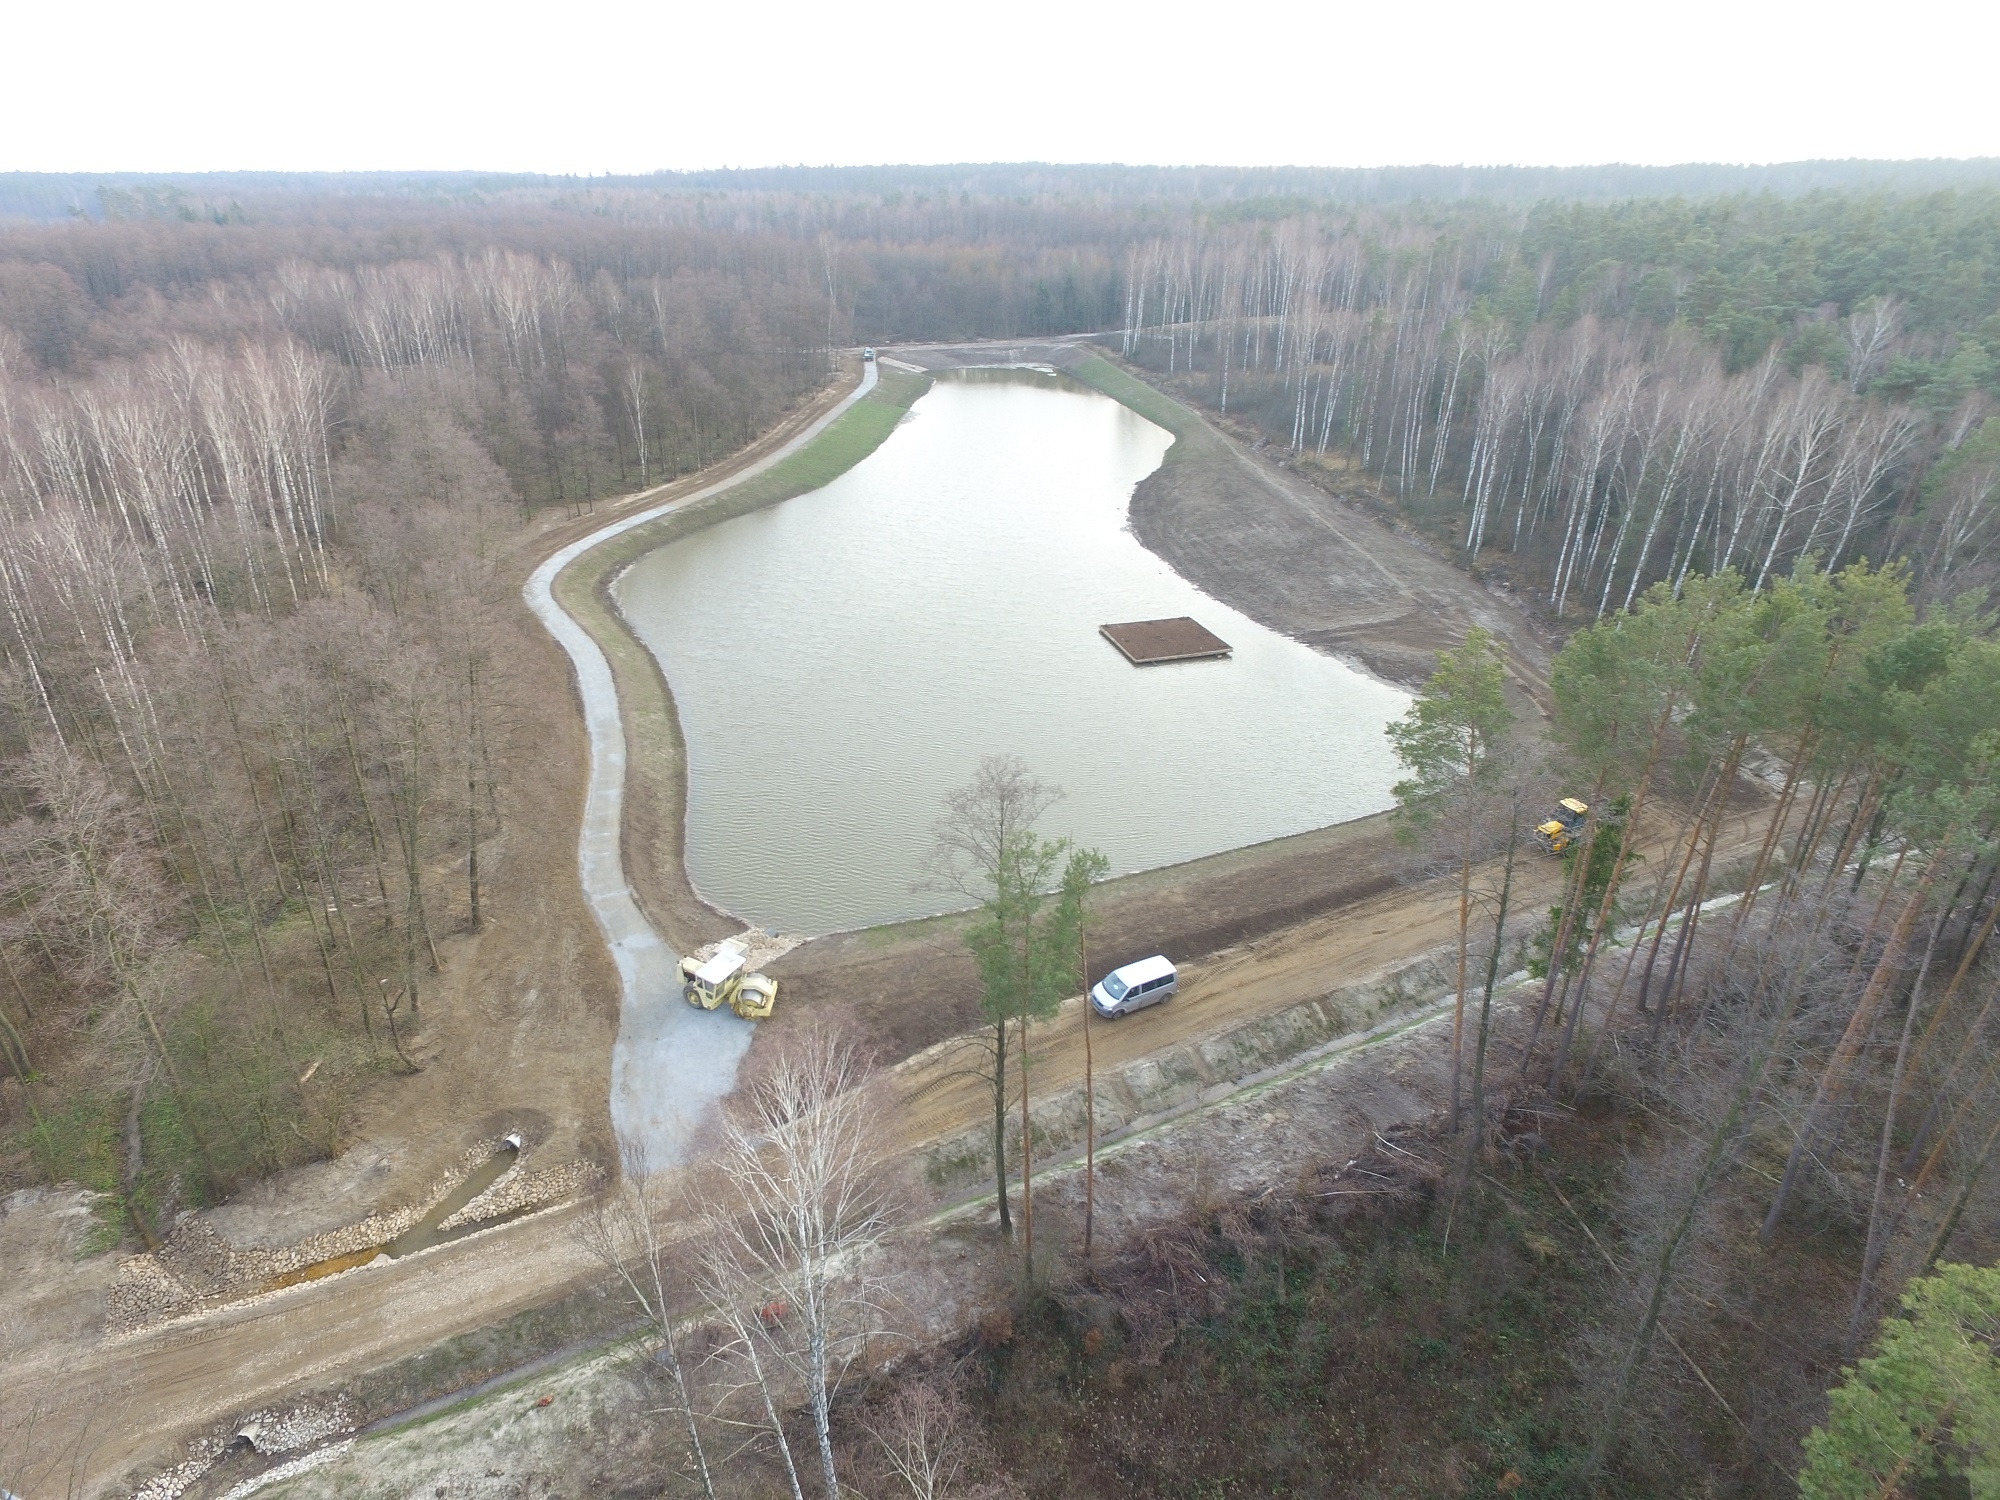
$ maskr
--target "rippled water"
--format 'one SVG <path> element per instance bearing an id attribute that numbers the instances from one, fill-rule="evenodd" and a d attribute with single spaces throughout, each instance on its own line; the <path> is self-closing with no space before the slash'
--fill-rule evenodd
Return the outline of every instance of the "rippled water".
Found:
<path id="1" fill-rule="evenodd" d="M 1068 793 L 1042 824 L 1104 850 L 1117 874 L 1167 864 L 1368 814 L 1386 807 L 1396 768 L 1381 729 L 1406 706 L 1405 696 L 1258 624 L 1196 590 L 1128 533 L 1125 513 L 1134 485 L 1159 465 L 1171 436 L 1102 394 L 1050 375 L 984 372 L 941 379 L 875 454 L 824 489 L 676 541 L 637 561 L 616 586 L 621 607 L 670 680 L 689 749 L 688 868 L 697 890 L 727 911 L 776 931 L 820 933 L 935 912 L 955 903 L 912 887 L 942 794 L 967 780 L 984 754 L 1013 753 Z M 1233 659 L 1133 668 L 1097 631 L 1101 623 L 1190 614 L 1235 646 Z"/>

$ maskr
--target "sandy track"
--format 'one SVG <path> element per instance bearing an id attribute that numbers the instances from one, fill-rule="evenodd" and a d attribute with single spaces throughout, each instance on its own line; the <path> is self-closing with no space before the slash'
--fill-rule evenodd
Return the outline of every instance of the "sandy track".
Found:
<path id="1" fill-rule="evenodd" d="M 1386 892 L 1182 967 L 1178 993 L 1167 1003 L 1112 1022 L 1092 1018 L 1091 1061 L 1107 1077 L 1129 1064 L 1325 996 L 1337 987 L 1456 941 L 1457 903 L 1455 881 L 1435 880 Z M 978 1057 L 969 1049 L 940 1048 L 904 1066 L 901 1083 L 908 1110 L 897 1131 L 899 1146 L 912 1151 L 990 1117 L 993 1097 L 986 1079 L 966 1074 Z M 1031 1032 L 1031 1087 L 1043 1098 L 1083 1082 L 1085 1005 L 1079 996 L 1067 1002 L 1055 1019 Z M 1561 864 L 1530 849 L 1516 869 L 1513 902 L 1516 916 L 1532 920 L 1559 898 Z M 1733 817 L 1718 840 L 1716 858 L 1721 867 L 1754 853 L 1763 837 L 1765 812 L 1762 808 Z M 1642 849 L 1655 869 L 1680 833 L 1679 824 L 1657 814 L 1644 819 Z M 1477 876 L 1482 889 L 1497 889 L 1502 871 L 1496 861 Z"/>
<path id="2" fill-rule="evenodd" d="M 552 590 L 557 575 L 586 552 L 671 512 L 697 503 L 775 466 L 813 441 L 876 385 L 876 367 L 868 362 L 856 387 L 781 445 L 713 483 L 622 516 L 559 548 L 535 569 L 522 592 L 529 607 L 570 657 L 589 738 L 591 767 L 578 840 L 578 866 L 582 887 L 618 969 L 622 1003 L 612 1070 L 612 1119 L 623 1149 L 641 1151 L 659 1165 L 678 1161 L 691 1134 L 734 1086 L 736 1070 L 750 1043 L 751 1025 L 727 1014 L 695 1012 L 679 1000 L 678 958 L 641 909 L 627 878 L 622 843 L 627 744 L 612 667 L 597 642 L 557 601 Z"/>
<path id="3" fill-rule="evenodd" d="M 281 1393 L 382 1364 L 568 1292 L 597 1274 L 571 1232 L 575 1210 L 556 1210 L 415 1256 L 273 1295 L 263 1300 L 106 1341 L 69 1363 L 53 1353 L 14 1365 L 14 1379 L 64 1390 L 57 1426 L 91 1429 L 94 1451 L 91 1470 L 98 1483 L 144 1457 L 157 1454 L 172 1436 Z M 1095 1064 L 1107 1071 L 1240 1022 L 1312 1000 L 1338 984 L 1434 949 L 1455 934 L 1455 893 L 1445 881 L 1393 889 L 1191 965 L 1173 1002 L 1116 1023 L 1092 1023 Z M 898 1081 L 908 1104 L 893 1133 L 895 1149 L 910 1153 L 990 1119 L 990 1095 L 961 1059 L 942 1049 L 910 1064 Z M 1072 1000 L 1061 1017 L 1035 1034 L 1035 1088 L 1048 1093 L 1081 1079 L 1080 1001 Z M 1517 900 L 1524 911 L 1552 901 L 1560 866 L 1537 854 L 1517 872 Z M 1762 830 L 1761 810 L 1733 818 L 1717 854 L 1725 862 L 1754 849 Z M 1665 818 L 1647 819 L 1653 866 L 1662 863 L 1660 845 L 1678 830 Z"/>
<path id="4" fill-rule="evenodd" d="M 69 1487 L 70 1455 L 82 1454 L 81 1483 L 98 1494 L 137 1462 L 168 1458 L 176 1437 L 270 1397 L 348 1372 L 374 1368 L 560 1296 L 588 1274 L 562 1213 L 529 1218 L 425 1254 L 122 1337 L 103 1335 L 99 1276 L 69 1283 L 81 1295 L 46 1297 L 0 1324 L 7 1388 L 0 1396 L 0 1459 L 16 1477 L 25 1444 L 34 1463 L 51 1463 L 55 1489 Z M 532 852 L 560 839 L 565 869 L 579 849 L 572 817 L 585 788 L 565 775 L 549 781 L 547 801 L 526 803 L 515 837 L 525 853 L 500 862 L 491 905 L 503 915 L 454 966 L 468 995 L 465 1038 L 448 1027 L 430 1042 L 447 1053 L 406 1087 L 445 1095 L 434 1107 L 384 1121 L 403 1174 L 419 1180 L 462 1144 L 456 1134 L 432 1140 L 422 1122 L 436 1115 L 475 1133 L 517 1127 L 512 1114 L 480 1120 L 524 1065 L 543 1075 L 567 1065 L 565 1047 L 584 1047 L 601 1111 L 611 1027 L 558 1010 L 564 1045 L 533 1012 L 533 982 L 553 990 L 568 931 L 583 915 L 534 886 Z M 780 460 L 860 393 L 836 387 L 808 403 L 777 429 L 715 469 L 656 488 L 588 517 L 552 521 L 530 546 L 543 555 L 640 516 L 685 505 Z M 583 954 L 572 982 L 597 990 L 599 958 Z M 546 635 L 526 645 L 568 665 Z M 554 762 L 567 767 L 571 747 L 564 743 Z M 32 1418 L 34 1433 L 25 1439 L 17 1429 Z M 395 1134 L 418 1122 L 418 1138 Z M 674 995 L 671 1010 L 692 1014 Z M 529 1089 L 530 1103 L 553 1104 Z M 586 754 L 579 732 L 574 762 Z"/>
<path id="5" fill-rule="evenodd" d="M 588 1275 L 593 1266 L 567 1227 L 572 1211 L 559 1209 L 415 1256 L 121 1337 L 106 1338 L 82 1354 L 52 1350 L 11 1359 L 8 1378 L 18 1392 L 44 1392 L 39 1453 L 49 1462 L 79 1446 L 86 1459 L 87 1491 L 98 1494 L 136 1461 L 170 1457 L 161 1450 L 173 1438 L 245 1408 L 260 1399 L 389 1360 L 556 1296 Z"/>
<path id="6" fill-rule="evenodd" d="M 9 1371 L 26 1389 L 61 1390 L 57 1422 L 47 1424 L 52 1450 L 86 1429 L 91 1489 L 102 1492 L 109 1479 L 143 1459 L 160 1458 L 175 1436 L 284 1393 L 392 1362 L 561 1295 L 595 1276 L 570 1230 L 571 1212 L 558 1210 L 414 1257 L 92 1346 L 80 1352 L 45 1348 L 21 1358 Z M 1110 1069 L 1246 1020 L 1304 1003 L 1342 983 L 1433 949 L 1452 937 L 1456 903 L 1448 890 L 1422 885 L 1377 890 L 1275 932 L 1251 923 L 1251 936 L 1187 966 L 1183 992 L 1170 1005 L 1092 1032 L 1099 1067 Z M 910 1104 L 896 1130 L 896 1143 L 911 1151 L 990 1118 L 991 1101 L 976 1079 L 950 1076 L 964 1061 L 938 1052 L 909 1065 L 902 1080 Z M 1037 1092 L 1081 1078 L 1079 1001 L 1036 1036 Z M 1547 906 L 1557 871 L 1552 862 L 1536 860 L 1526 869 L 1521 904 Z M 547 541 L 576 542 L 604 528 L 602 519 L 551 528 Z M 714 481 L 673 486 L 671 504 L 685 504 Z M 789 430 L 815 423 L 828 409 L 818 404 Z M 1319 503 L 1295 490 L 1292 497 L 1309 506 Z M 1401 563 L 1393 546 L 1381 561 Z M 1730 843 L 1751 841 L 1739 828 Z"/>

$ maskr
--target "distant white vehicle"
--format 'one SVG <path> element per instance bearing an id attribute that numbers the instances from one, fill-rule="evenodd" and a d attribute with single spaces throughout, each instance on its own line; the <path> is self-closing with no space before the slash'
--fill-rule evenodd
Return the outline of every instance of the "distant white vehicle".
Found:
<path id="1" fill-rule="evenodd" d="M 1174 964 L 1164 956 L 1156 955 L 1114 970 L 1091 989 L 1090 1002 L 1098 1013 L 1107 1018 L 1115 1018 L 1166 1000 L 1177 991 L 1178 977 Z"/>
<path id="2" fill-rule="evenodd" d="M 873 361 L 876 357 L 876 353 L 873 347 L 864 347 L 862 354 L 863 361 Z"/>

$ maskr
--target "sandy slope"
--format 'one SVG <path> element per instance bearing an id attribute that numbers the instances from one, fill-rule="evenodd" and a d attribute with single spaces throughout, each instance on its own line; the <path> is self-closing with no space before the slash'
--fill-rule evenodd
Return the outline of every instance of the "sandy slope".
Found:
<path id="1" fill-rule="evenodd" d="M 9 1373 L 17 1389 L 53 1393 L 41 1443 L 52 1453 L 78 1443 L 90 1450 L 90 1483 L 97 1489 L 141 1459 L 166 1457 L 176 1435 L 285 1391 L 381 1365 L 555 1296 L 590 1276 L 592 1269 L 570 1232 L 570 1212 L 559 1210 L 390 1264 L 274 1294 L 267 1299 L 112 1340 L 82 1330 L 17 1355 Z M 1139 878 L 1106 905 L 1122 907 L 1124 942 L 1149 942 L 1164 930 L 1192 935 L 1183 993 L 1166 1007 L 1093 1031 L 1100 1069 L 1182 1046 L 1192 1037 L 1305 1002 L 1363 974 L 1431 950 L 1451 936 L 1456 903 L 1435 886 L 1392 884 L 1369 873 L 1384 851 L 1380 825 L 1327 832 Z M 1375 522 L 1323 496 L 1306 495 L 1262 462 L 1238 458 L 1236 501 L 1262 517 L 1282 507 L 1302 526 L 1341 537 L 1334 553 L 1367 555 L 1353 565 L 1394 578 L 1403 569 L 1422 584 L 1377 601 L 1376 621 L 1396 655 L 1423 644 L 1408 636 L 1416 621 L 1437 615 L 1452 572 Z M 809 946 L 786 960 L 814 1001 L 863 1009 L 902 976 L 929 974 L 960 944 L 947 923 L 879 939 L 863 935 Z M 900 1081 L 910 1105 L 896 1124 L 896 1141 L 906 1150 L 967 1129 L 991 1107 L 975 1080 L 949 1076 L 961 1063 L 938 1054 L 912 1064 Z M 1081 1057 L 1074 1008 L 1037 1039 L 1037 1088 L 1053 1089 L 1077 1075 Z M 1458 619 L 1506 609 L 1469 580 L 1456 579 Z M 1548 904 L 1555 867 L 1531 863 L 1520 905 Z M 604 526 L 602 516 L 551 528 L 542 545 L 567 547 Z M 826 413 L 823 403 L 799 416 L 771 452 Z M 1269 556 L 1283 557 L 1290 523 L 1274 522 Z M 1321 643 L 1366 656 L 1357 633 Z M 677 501 L 713 482 L 705 476 L 671 488 Z M 929 999 L 920 983 L 895 997 L 907 1008 Z M 889 1036 L 903 1054 L 933 1037 Z M 558 1039 L 539 1031 L 526 1042 L 559 1051 Z M 1729 842 L 1747 843 L 1752 830 L 1739 825 Z M 1218 491 L 1196 508 L 1205 513 L 1224 498 Z M 1327 627 L 1365 632 L 1367 620 Z M 629 924 L 604 929 L 616 944 Z M 558 878 L 552 854 L 541 874 Z"/>

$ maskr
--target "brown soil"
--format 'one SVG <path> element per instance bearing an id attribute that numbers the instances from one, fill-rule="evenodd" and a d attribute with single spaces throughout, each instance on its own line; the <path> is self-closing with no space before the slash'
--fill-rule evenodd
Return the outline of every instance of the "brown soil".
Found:
<path id="1" fill-rule="evenodd" d="M 1196 585 L 1265 624 L 1406 689 L 1427 679 L 1438 651 L 1461 644 L 1469 627 L 1480 625 L 1504 641 L 1515 678 L 1534 697 L 1546 690 L 1549 647 L 1523 612 L 1368 511 L 1358 490 L 1324 489 L 1228 434 L 1227 451 L 1203 452 L 1182 463 L 1166 465 L 1138 486 L 1130 514 L 1135 535 Z"/>
<path id="2" fill-rule="evenodd" d="M 409 1049 L 421 1072 L 384 1071 L 347 1120 L 341 1157 L 251 1186 L 207 1217 L 228 1243 L 243 1250 L 292 1244 L 423 1199 L 473 1144 L 515 1129 L 545 1162 L 616 1163 L 608 1110 L 610 1062 L 620 1009 L 616 974 L 576 880 L 577 820 L 588 772 L 587 748 L 567 656 L 522 606 L 501 646 L 513 750 L 501 790 L 504 830 L 481 844 L 483 931 L 470 933 L 463 866 L 433 872 L 431 895 L 443 967 L 423 988 L 422 1031 Z M 414 1258 L 431 1266 L 414 1280 L 380 1274 L 365 1296 L 352 1276 L 146 1334 L 105 1340 L 105 1293 L 116 1277 L 118 1254 L 87 1254 L 93 1223 L 69 1193 L 12 1196 L 0 1216 L 0 1358 L 25 1361 L 0 1398 L 0 1461 L 15 1458 L 17 1425 L 32 1420 L 37 1451 L 57 1456 L 81 1442 L 94 1451 L 87 1468 L 100 1484 L 177 1432 L 335 1365 L 359 1369 L 549 1297 L 548 1261 L 517 1276 L 507 1247 L 525 1238 L 553 1253 L 555 1286 L 573 1283 L 582 1270 L 567 1239 L 539 1217 Z M 577 517 L 543 517 L 520 536 L 518 581 L 547 553 L 625 510 L 685 492 L 758 458 L 818 416 L 851 385 L 851 371 L 726 465 Z M 470 1257 L 481 1269 L 462 1277 L 441 1269 L 489 1239 Z M 36 1370 L 50 1406 L 26 1406 L 18 1393 L 37 1389 Z M 643 826 L 628 848 L 658 848 Z M 667 884 L 653 867 L 643 887 Z"/>
<path id="3" fill-rule="evenodd" d="M 515 691 L 523 739 L 507 833 L 486 854 L 491 915 L 487 932 L 453 939 L 427 1005 L 422 1075 L 385 1082 L 356 1122 L 355 1136 L 392 1163 L 378 1197 L 415 1189 L 508 1111 L 538 1110 L 579 1155 L 608 1156 L 607 1073 L 617 1015 L 617 983 L 575 879 L 576 818 L 586 774 L 584 744 L 565 657 L 523 612 Z M 396 1262 L 109 1341 L 97 1335 L 101 1300 L 72 1298 L 19 1331 L 38 1342 L 16 1367 L 15 1384 L 63 1392 L 41 1429 L 52 1448 L 88 1434 L 94 1487 L 165 1447 L 172 1436 L 290 1390 L 383 1365 L 566 1294 L 595 1275 L 559 1210 Z M 1166 1007 L 1097 1031 L 1107 1066 L 1231 1020 L 1305 1001 L 1344 979 L 1433 947 L 1450 932 L 1450 905 L 1435 890 L 1405 886 L 1379 818 L 1114 882 L 1102 893 L 1093 969 L 1163 950 L 1185 962 L 1184 992 Z M 1518 612 L 1375 521 L 1231 448 L 1227 461 L 1171 467 L 1140 486 L 1134 528 L 1191 579 L 1258 618 L 1405 683 L 1421 677 L 1430 653 L 1478 619 L 1512 643 L 1525 686 L 1539 688 L 1545 656 Z M 775 966 L 786 986 L 772 1036 L 812 1013 L 844 1013 L 888 1063 L 964 1030 L 977 1019 L 957 918 L 817 940 Z M 717 920 L 688 891 L 678 852 L 683 789 L 670 756 L 634 756 L 628 791 L 628 870 L 663 931 L 687 947 Z M 924 1102 L 898 1124 L 901 1147 L 963 1130 L 988 1105 L 944 1057 L 918 1064 L 939 1076 L 911 1081 Z M 549 522 L 523 543 L 521 568 L 625 508 L 713 481 L 714 472 L 586 516 Z M 1067 1017 L 1044 1031 L 1037 1077 L 1053 1088 L 1078 1065 Z M 632 708 L 672 717 L 662 684 L 649 710 L 638 699 L 651 659 L 620 661 L 614 631 L 604 639 Z M 327 1214 L 353 1192 L 352 1178 L 330 1173 L 320 1185 Z M 779 442 L 838 396 L 842 381 L 765 442 Z M 1072 361 L 1074 346 L 1022 346 L 1013 358 Z M 1522 900 L 1543 900 L 1554 867 L 1543 865 Z M 992 363 L 1009 353 L 987 349 L 963 361 Z"/>
<path id="4" fill-rule="evenodd" d="M 1058 1296 L 1072 1295 L 1123 1336 L 1108 1344 L 1088 1386 L 1069 1385 L 1062 1399 L 1074 1403 L 1135 1382 L 1177 1331 L 1166 1299 L 1117 1296 L 1122 1257 L 1183 1247 L 1182 1227 L 1301 1186 L 1362 1194 L 1336 1199 L 1333 1210 L 1369 1214 L 1383 1183 L 1418 1151 L 1448 1094 L 1448 1025 L 1435 1022 L 1313 1067 L 1103 1149 L 1096 1157 L 1095 1274 L 1080 1275 L 1083 1172 L 1073 1164 L 1038 1175 L 1034 1217 L 1037 1262 Z M 534 1383 L 358 1445 L 274 1496 L 508 1495 L 532 1475 L 534 1492 L 566 1497 L 614 1493 L 697 1493 L 684 1473 L 672 1428 L 648 1412 L 658 1404 L 616 1356 L 599 1356 L 537 1377 Z M 1015 1252 L 993 1232 L 991 1205 L 977 1202 L 928 1220 L 890 1242 L 882 1258 L 896 1297 L 885 1318 L 922 1346 L 976 1336 L 983 1350 L 1014 1344 L 1021 1333 L 1020 1265 Z M 785 1479 L 772 1458 L 749 1445 L 732 1453 L 717 1477 L 724 1496 L 781 1494 Z M 1502 1033 L 1493 1050 L 1494 1077 L 1513 1078 L 1511 1041 L 1533 996 L 1516 996 L 1496 1006 Z M 855 1471 L 871 1463 L 872 1443 L 849 1427 Z M 1327 1168 L 1355 1159 L 1371 1172 L 1348 1181 Z M 1072 1477 L 1067 1493 L 1099 1493 L 1093 1482 Z M 1413 1178 L 1420 1185 L 1436 1175 L 1425 1160 Z"/>
<path id="5" fill-rule="evenodd" d="M 1182 965 L 1400 888 L 1396 880 L 1407 859 L 1395 848 L 1386 814 L 1107 882 L 1094 896 L 1089 957 L 1094 972 L 1166 951 Z M 906 1057 L 980 1025 L 976 973 L 963 939 L 967 917 L 955 915 L 819 938 L 792 951 L 771 967 L 781 984 L 780 1017 L 808 1014 L 833 1017 L 884 1063 Z"/>
<path id="6" fill-rule="evenodd" d="M 1358 831 L 1344 849 L 1336 841 L 1323 853 L 1330 871 L 1353 859 L 1357 885 L 1344 895 L 1329 883 L 1326 904 L 1317 914 L 1300 913 L 1253 936 L 1238 938 L 1191 961 L 1171 944 L 1160 945 L 1176 956 L 1181 975 L 1177 993 L 1165 1004 L 1110 1022 L 1091 1020 L 1091 1062 L 1108 1075 L 1125 1065 L 1320 999 L 1342 985 L 1455 943 L 1458 911 L 1455 883 L 1435 880 L 1408 886 L 1385 880 L 1370 890 L 1369 866 L 1354 857 L 1368 854 L 1368 833 L 1380 834 L 1385 818 L 1347 826 Z M 992 1108 L 990 1086 L 959 1048 L 942 1048 L 909 1064 L 901 1080 L 911 1117 L 900 1128 L 911 1146 L 946 1137 Z M 1082 1082 L 1086 1007 L 1079 996 L 1033 1033 L 1034 1090 L 1044 1098 Z M 1528 926 L 1559 897 L 1561 863 L 1535 853 L 1516 868 L 1514 906 Z M 1755 853 L 1764 826 L 1760 808 L 1738 814 L 1718 842 L 1717 859 L 1722 866 Z M 1642 847 L 1656 862 L 1679 828 L 1657 812 L 1644 818 Z M 1163 909 L 1162 893 L 1134 893 L 1121 917 L 1156 914 Z M 1155 950 L 1143 944 L 1107 949 L 1098 971 Z M 1247 891 L 1269 890 L 1279 871 L 1260 871 L 1246 858 Z M 1480 889 L 1497 890 L 1501 874 L 1497 860 L 1478 872 Z M 1105 922 L 1109 932 L 1116 906 L 1107 900 Z M 972 1017 L 946 1036 L 964 1032 L 977 1017 Z"/>
<path id="7" fill-rule="evenodd" d="M 1234 435 L 1189 411 L 1193 432 L 1135 492 L 1130 519 L 1138 537 L 1195 585 L 1268 625 L 1406 688 L 1424 681 L 1439 649 L 1459 644 L 1473 623 L 1489 628 L 1507 644 L 1516 712 L 1532 734 L 1547 693 L 1548 647 L 1524 613 L 1350 501 L 1327 493 L 1251 453 Z M 1379 816 L 1110 882 L 1096 896 L 1094 972 L 1160 951 L 1183 963 L 1373 898 L 1383 900 L 1413 873 Z M 978 1024 L 974 971 L 961 939 L 962 919 L 949 917 L 813 940 L 773 968 L 783 987 L 774 1037 L 803 1012 L 836 1012 L 884 1062 L 894 1061 Z M 899 359 L 933 370 L 1010 363 L 1071 367 L 1099 352 L 1080 341 L 907 347 L 890 351 Z"/>
<path id="8" fill-rule="evenodd" d="M 60 1425 L 101 1434 L 91 1470 L 101 1481 L 147 1455 L 162 1457 L 170 1438 L 282 1394 L 377 1368 L 593 1283 L 599 1271 L 574 1237 L 575 1210 L 557 1210 L 409 1258 L 120 1338 L 39 1349 L 16 1365 L 17 1380 L 63 1390 Z M 1114 1024 L 1093 1025 L 1095 1061 L 1106 1070 L 1237 1021 L 1310 1001 L 1342 981 L 1434 948 L 1454 931 L 1455 907 L 1449 893 L 1425 886 L 1385 888 L 1306 921 L 1269 931 L 1184 966 L 1183 992 L 1166 1005 Z M 990 1097 L 948 1047 L 900 1069 L 894 1084 L 909 1102 L 887 1147 L 906 1156 L 990 1118 Z M 1377 1124 L 1427 1109 L 1434 1100 L 1436 1024 L 1415 1054 L 1399 1045 L 1367 1049 L 1340 1066 L 1339 1120 Z M 1175 1200 L 1207 1183 L 1230 1189 L 1273 1168 L 1265 1148 L 1327 1150 L 1327 1138 L 1260 1129 L 1242 1137 L 1249 1155 L 1212 1141 L 1193 1156 L 1174 1148 Z M 1076 1001 L 1067 1013 L 1036 1033 L 1036 1089 L 1052 1093 L 1080 1076 L 1082 1058 Z M 1161 1207 L 1138 1181 L 1107 1204 L 1105 1216 L 1144 1223 Z M 1254 875 L 1255 850 L 1204 861 L 1217 888 Z M 1556 865 L 1547 860 L 1524 868 L 1520 901 L 1546 901 Z M 1282 844 L 1317 850 L 1332 868 L 1340 853 L 1335 830 Z M 1729 832 L 1727 855 L 1754 847 L 1757 824 L 1747 816 Z M 945 954 L 952 940 L 941 921 L 923 940 Z M 1426 1083 L 1413 1093 L 1405 1072 L 1420 1055 Z M 1171 886 L 1189 868 L 1133 878 Z M 1350 854 L 1370 836 L 1364 825 L 1348 832 Z M 1247 1108 L 1267 1127 L 1250 1101 L 1223 1111 L 1233 1121 Z M 869 934 L 835 940 L 855 950 Z M 897 984 L 891 969 L 878 972 L 877 984 Z"/>

